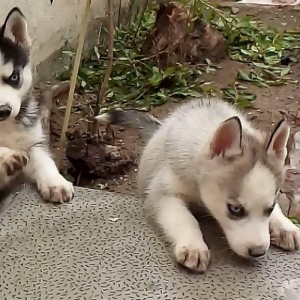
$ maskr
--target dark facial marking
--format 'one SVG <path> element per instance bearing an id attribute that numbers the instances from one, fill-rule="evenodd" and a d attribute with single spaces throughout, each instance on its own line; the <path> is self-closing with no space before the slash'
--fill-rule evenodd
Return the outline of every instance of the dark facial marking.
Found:
<path id="1" fill-rule="evenodd" d="M 9 77 L 3 77 L 3 82 L 9 85 L 14 88 L 20 88 L 20 81 L 21 77 L 20 74 L 20 70 L 16 68 L 13 72 Z"/>
<path id="2" fill-rule="evenodd" d="M 1 28 L 0 30 L 0 51 L 4 60 L 4 64 L 10 61 L 13 63 L 14 67 L 24 68 L 29 62 L 30 58 L 29 50 L 26 49 L 22 47 L 22 46 L 15 43 L 9 39 L 5 37 L 3 37 L 3 33 Z"/>
<path id="3" fill-rule="evenodd" d="M 269 207 L 264 210 L 264 216 L 269 217 L 273 211 L 273 210 L 275 206 L 275 201 L 272 206 Z"/>
<path id="4" fill-rule="evenodd" d="M 4 64 L 10 61 L 12 61 L 14 68 L 16 67 L 23 68 L 29 63 L 30 57 L 29 49 L 24 48 L 20 43 L 10 39 L 4 36 L 7 24 L 12 14 L 17 13 L 22 17 L 23 15 L 19 8 L 15 7 L 8 14 L 3 24 L 0 28 L 0 51 L 4 60 Z M 11 30 L 13 35 L 18 36 L 20 28 L 12 26 Z"/>

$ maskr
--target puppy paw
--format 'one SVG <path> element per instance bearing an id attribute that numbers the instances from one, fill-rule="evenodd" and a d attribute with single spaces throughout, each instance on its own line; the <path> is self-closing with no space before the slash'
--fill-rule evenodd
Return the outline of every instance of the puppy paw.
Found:
<path id="1" fill-rule="evenodd" d="M 65 179 L 62 175 L 58 174 L 54 177 L 50 178 L 47 180 L 43 180 L 39 182 L 38 183 L 38 189 L 44 201 L 55 203 L 62 203 L 70 201 L 73 197 L 74 195 L 74 191 L 73 184 Z"/>
<path id="2" fill-rule="evenodd" d="M 204 242 L 200 242 L 202 243 L 192 243 L 188 245 L 184 245 L 178 246 L 175 249 L 175 253 L 176 261 L 181 265 L 195 272 L 202 273 L 206 271 L 209 264 L 210 258 L 210 252 L 207 246 Z"/>
<path id="3" fill-rule="evenodd" d="M 1 168 L 3 173 L 7 176 L 11 176 L 15 175 L 23 170 L 23 168 L 27 165 L 29 158 L 28 153 L 23 151 L 16 151 L 11 149 L 7 149 L 2 155 L 0 159 Z"/>
<path id="4" fill-rule="evenodd" d="M 300 250 L 300 228 L 291 222 L 290 220 L 286 219 L 286 223 L 285 221 L 284 224 L 277 224 L 277 225 L 270 228 L 271 242 L 272 244 L 285 250 L 290 250 L 288 251 L 296 250 Z"/>

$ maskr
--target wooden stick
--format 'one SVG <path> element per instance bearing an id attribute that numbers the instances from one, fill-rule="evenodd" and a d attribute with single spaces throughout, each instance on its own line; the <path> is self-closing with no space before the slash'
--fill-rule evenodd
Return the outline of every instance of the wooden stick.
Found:
<path id="1" fill-rule="evenodd" d="M 100 111 L 100 107 L 103 102 L 106 92 L 108 88 L 108 84 L 112 69 L 113 62 L 113 58 L 114 36 L 114 22 L 113 5 L 112 0 L 108 0 L 108 17 L 109 21 L 108 40 L 108 60 L 106 69 L 103 81 L 100 89 L 97 98 L 96 106 L 94 112 L 94 117 L 98 115 Z M 96 135 L 98 127 L 98 123 L 96 119 L 94 118 L 92 126 L 92 130 L 91 131 L 92 135 Z"/>
<path id="2" fill-rule="evenodd" d="M 69 123 L 72 106 L 74 95 L 76 84 L 79 68 L 81 60 L 84 43 L 89 17 L 90 10 L 91 4 L 91 0 L 86 0 L 86 4 L 83 19 L 81 24 L 81 28 L 79 38 L 75 59 L 74 66 L 71 79 L 67 105 L 60 139 L 59 148 L 57 158 L 57 166 L 59 170 L 63 158 L 66 139 L 66 133 Z"/>

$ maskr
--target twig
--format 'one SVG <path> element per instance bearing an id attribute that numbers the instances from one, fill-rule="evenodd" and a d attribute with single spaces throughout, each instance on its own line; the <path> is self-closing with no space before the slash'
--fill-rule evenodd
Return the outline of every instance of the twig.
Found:
<path id="1" fill-rule="evenodd" d="M 108 62 L 103 81 L 98 94 L 95 108 L 94 113 L 94 117 L 95 117 L 99 114 L 100 110 L 100 106 L 103 102 L 108 86 L 108 84 L 110 76 L 112 70 L 113 60 L 114 35 L 114 28 L 113 9 L 113 5 L 112 0 L 107 0 L 108 4 L 108 18 L 109 22 L 108 39 Z M 97 134 L 98 123 L 96 119 L 93 120 L 92 128 L 91 132 L 93 136 Z"/>
<path id="2" fill-rule="evenodd" d="M 189 10 L 189 14 L 188 27 L 187 29 L 189 33 L 192 33 L 194 30 L 194 21 L 196 6 L 196 0 L 192 0 L 192 2 Z"/>
<path id="3" fill-rule="evenodd" d="M 66 137 L 66 133 L 69 123 L 72 106 L 73 100 L 79 68 L 81 60 L 84 43 L 89 17 L 90 10 L 91 4 L 91 0 L 86 0 L 86 4 L 83 19 L 81 24 L 81 28 L 79 38 L 75 59 L 74 66 L 71 79 L 68 100 L 65 114 L 63 124 L 60 140 L 58 153 L 57 160 L 57 165 L 59 169 L 63 158 L 64 149 L 65 145 Z"/>
<path id="4" fill-rule="evenodd" d="M 118 29 L 120 27 L 121 15 L 122 1 L 123 0 L 119 0 L 119 4 L 118 15 L 118 24 L 117 22 L 118 25 Z"/>
<path id="5" fill-rule="evenodd" d="M 133 8 L 134 0 L 131 0 L 129 4 L 128 10 L 127 13 L 127 17 L 130 19 L 125 21 L 128 21 L 128 25 L 129 25 L 131 24 L 132 16 L 133 11 L 132 13 Z"/>
<path id="6" fill-rule="evenodd" d="M 136 31 L 134 37 L 136 38 L 138 33 L 140 29 L 141 23 L 142 25 L 142 20 L 146 11 L 146 10 L 148 6 L 148 0 L 144 0 L 144 4 L 142 10 L 140 14 L 139 19 L 137 23 L 138 23 Z"/>
<path id="7" fill-rule="evenodd" d="M 77 177 L 76 180 L 75 185 L 78 186 L 80 185 L 81 178 L 82 174 L 82 172 L 80 172 Z"/>

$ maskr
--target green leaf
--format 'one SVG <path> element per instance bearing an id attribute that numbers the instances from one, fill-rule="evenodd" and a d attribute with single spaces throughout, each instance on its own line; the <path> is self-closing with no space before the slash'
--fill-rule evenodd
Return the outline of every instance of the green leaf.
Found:
<path id="1" fill-rule="evenodd" d="M 63 49 L 62 54 L 64 54 L 70 57 L 72 57 L 76 54 L 72 51 L 66 50 L 64 50 Z"/>
<path id="2" fill-rule="evenodd" d="M 212 82 L 205 82 L 201 84 L 200 87 L 201 91 L 205 92 L 205 93 L 209 92 L 214 89 L 214 86 Z"/>
<path id="3" fill-rule="evenodd" d="M 248 56 L 253 56 L 253 52 L 252 52 L 249 50 L 244 49 L 240 49 L 241 53 L 242 53 Z"/>
<path id="4" fill-rule="evenodd" d="M 149 83 L 153 86 L 158 86 L 161 82 L 163 80 L 163 76 L 162 73 L 154 73 L 152 77 L 150 78 L 149 79 Z"/>
<path id="5" fill-rule="evenodd" d="M 284 68 L 281 72 L 280 74 L 282 78 L 283 77 L 286 76 L 288 73 L 289 75 L 290 69 L 289 65 L 288 67 Z"/>
<path id="6" fill-rule="evenodd" d="M 170 67 L 166 69 L 163 73 L 163 77 L 166 78 L 171 76 L 174 75 L 174 74 L 176 70 L 176 68 L 174 67 Z"/>
<path id="7" fill-rule="evenodd" d="M 244 73 L 242 70 L 238 70 L 238 79 L 240 79 L 244 81 L 252 82 L 254 80 L 250 78 L 248 74 Z"/>

